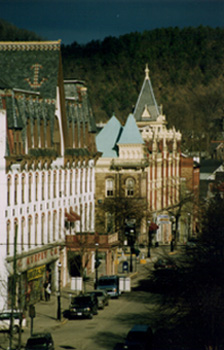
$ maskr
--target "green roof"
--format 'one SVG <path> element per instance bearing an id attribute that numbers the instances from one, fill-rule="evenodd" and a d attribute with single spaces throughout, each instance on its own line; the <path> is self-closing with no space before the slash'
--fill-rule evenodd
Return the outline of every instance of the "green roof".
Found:
<path id="1" fill-rule="evenodd" d="M 101 131 L 100 131 L 96 137 L 96 141 L 97 151 L 102 152 L 102 156 L 100 157 L 109 158 L 114 158 L 118 157 L 117 141 L 119 138 L 122 128 L 121 124 L 115 116 L 112 116 L 111 118 Z"/>
<path id="2" fill-rule="evenodd" d="M 144 142 L 142 138 L 141 134 L 136 124 L 133 114 L 130 114 L 127 119 L 126 123 L 123 129 L 120 137 L 117 143 L 120 144 L 143 144 Z"/>

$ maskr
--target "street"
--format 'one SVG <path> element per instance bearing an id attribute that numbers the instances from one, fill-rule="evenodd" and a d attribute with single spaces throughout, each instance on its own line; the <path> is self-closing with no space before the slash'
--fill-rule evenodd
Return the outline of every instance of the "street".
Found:
<path id="1" fill-rule="evenodd" d="M 112 350 L 116 344 L 123 341 L 129 329 L 136 323 L 150 323 L 150 309 L 153 308 L 153 303 L 151 303 L 151 296 L 148 292 L 133 291 L 129 293 L 125 293 L 118 299 L 111 299 L 109 306 L 102 310 L 91 320 L 69 320 L 62 326 L 50 330 L 55 340 L 55 350 L 63 349 L 71 349 L 88 350 L 86 349 Z M 136 284 L 137 280 L 133 282 Z"/>
<path id="2" fill-rule="evenodd" d="M 123 293 L 118 299 L 110 299 L 109 304 L 103 310 L 99 310 L 97 315 L 94 316 L 92 320 L 86 319 L 76 319 L 74 320 L 62 319 L 61 322 L 57 320 L 57 299 L 54 295 L 49 302 L 41 302 L 36 305 L 36 317 L 34 318 L 33 333 L 42 332 L 50 332 L 53 337 L 55 345 L 55 350 L 68 349 L 87 350 L 91 349 L 104 350 L 114 350 L 117 344 L 123 342 L 127 333 L 135 323 L 150 324 L 152 328 L 156 327 L 155 321 L 156 317 L 156 296 L 148 292 L 146 288 L 142 287 L 143 284 L 138 282 L 146 280 L 153 263 L 152 261 L 144 265 L 138 264 L 138 272 L 133 274 L 131 282 L 132 291 Z M 30 318 L 28 317 L 29 323 L 22 334 L 22 345 L 24 346 L 28 337 L 30 336 Z M 0 332 L 1 345 L 3 349 L 7 349 L 8 345 L 8 335 Z M 64 294 L 62 300 L 62 311 L 68 309 L 70 298 L 69 294 Z M 19 337 L 16 335 L 13 344 L 17 343 L 16 340 Z M 93 288 L 93 286 L 88 286 L 88 289 Z"/>

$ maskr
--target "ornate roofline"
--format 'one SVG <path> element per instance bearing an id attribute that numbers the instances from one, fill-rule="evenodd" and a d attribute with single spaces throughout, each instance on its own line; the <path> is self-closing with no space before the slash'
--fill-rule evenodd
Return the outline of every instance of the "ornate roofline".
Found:
<path id="1" fill-rule="evenodd" d="M 57 40 L 59 41 L 44 41 L 24 42 L 16 42 L 10 41 L 12 42 L 0 42 L 0 51 L 56 51 L 60 50 L 61 40 Z"/>

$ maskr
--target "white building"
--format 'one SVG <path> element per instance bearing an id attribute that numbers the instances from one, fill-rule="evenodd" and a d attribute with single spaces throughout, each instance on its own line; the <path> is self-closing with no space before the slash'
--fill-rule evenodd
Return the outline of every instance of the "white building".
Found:
<path id="1" fill-rule="evenodd" d="M 0 224 L 1 228 L 0 241 L 0 310 L 10 305 L 13 277 L 17 274 L 17 296 L 20 296 L 21 306 L 15 302 L 16 306 L 23 307 L 35 302 L 43 297 L 43 286 L 46 281 L 50 281 L 52 290 L 58 289 L 58 262 L 62 264 L 61 272 L 62 284 L 65 285 L 69 280 L 65 244 L 65 234 L 73 234 L 77 231 L 94 231 L 94 193 L 95 163 L 97 156 L 95 145 L 95 126 L 92 112 L 89 106 L 86 88 L 81 81 L 63 81 L 60 47 L 60 41 L 54 42 L 0 42 L 0 191 L 1 195 L 0 208 Z"/>

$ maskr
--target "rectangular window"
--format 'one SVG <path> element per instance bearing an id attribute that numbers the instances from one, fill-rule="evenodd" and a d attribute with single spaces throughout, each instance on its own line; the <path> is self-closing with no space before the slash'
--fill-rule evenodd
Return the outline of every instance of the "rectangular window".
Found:
<path id="1" fill-rule="evenodd" d="M 106 196 L 109 197 L 114 196 L 114 180 L 112 179 L 107 179 L 106 182 Z"/>

